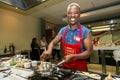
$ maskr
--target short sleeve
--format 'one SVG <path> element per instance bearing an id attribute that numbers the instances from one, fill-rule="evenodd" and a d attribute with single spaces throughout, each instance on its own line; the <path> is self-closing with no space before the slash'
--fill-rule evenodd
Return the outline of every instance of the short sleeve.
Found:
<path id="1" fill-rule="evenodd" d="M 62 28 L 61 27 L 60 32 L 63 38 L 63 35 L 66 29 L 66 26 Z"/>
<path id="2" fill-rule="evenodd" d="M 86 28 L 88 27 L 83 26 L 82 29 L 83 35 L 82 33 L 83 41 L 85 39 L 90 32 L 90 29 Z"/>

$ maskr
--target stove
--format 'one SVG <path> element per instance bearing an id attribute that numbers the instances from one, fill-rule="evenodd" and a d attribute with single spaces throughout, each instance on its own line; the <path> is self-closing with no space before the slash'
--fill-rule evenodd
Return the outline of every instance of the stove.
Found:
<path id="1" fill-rule="evenodd" d="M 48 75 L 46 74 L 50 71 L 48 71 L 40 73 L 39 72 L 35 72 L 35 75 L 30 79 L 33 80 L 97 80 L 99 79 L 95 79 L 90 77 L 86 75 L 80 74 L 78 73 L 84 73 L 82 71 L 78 71 L 70 69 L 66 69 L 61 67 L 58 67 L 54 68 L 50 73 L 52 74 Z"/>
<path id="2" fill-rule="evenodd" d="M 36 71 L 34 76 L 31 77 L 31 80 L 70 80 L 67 78 L 69 78 L 73 75 L 74 71 L 74 70 L 62 68 L 63 67 L 56 67 L 51 71 L 46 71 L 40 72 Z"/>

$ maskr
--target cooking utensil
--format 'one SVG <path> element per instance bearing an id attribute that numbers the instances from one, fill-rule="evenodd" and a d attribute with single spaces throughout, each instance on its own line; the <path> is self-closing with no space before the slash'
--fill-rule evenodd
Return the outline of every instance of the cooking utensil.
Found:
<path id="1" fill-rule="evenodd" d="M 59 72 L 59 66 L 65 62 L 65 60 L 62 60 L 62 61 L 58 63 L 54 66 L 52 64 L 53 69 L 52 70 L 53 74 L 55 72 Z"/>
<path id="2" fill-rule="evenodd" d="M 58 66 L 64 63 L 66 61 L 64 60 L 63 60 L 56 65 L 57 66 Z"/>

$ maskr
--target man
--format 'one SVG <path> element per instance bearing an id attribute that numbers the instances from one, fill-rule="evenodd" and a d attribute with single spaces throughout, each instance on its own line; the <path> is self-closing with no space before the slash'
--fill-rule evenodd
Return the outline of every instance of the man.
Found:
<path id="1" fill-rule="evenodd" d="M 65 64 L 64 62 L 63 67 L 68 68 L 70 68 L 78 70 L 88 70 L 86 60 L 86 58 L 89 58 L 91 56 L 93 49 L 92 41 L 91 36 L 90 30 L 84 26 L 79 23 L 80 11 L 80 6 L 76 3 L 72 3 L 68 5 L 67 12 L 67 16 L 68 22 L 69 24 L 61 29 L 57 35 L 50 43 L 48 47 L 48 50 L 43 52 L 43 55 L 42 53 L 41 58 L 46 59 L 46 58 L 50 58 L 51 56 L 52 49 L 62 38 L 62 45 L 64 52 L 64 58 Z"/>

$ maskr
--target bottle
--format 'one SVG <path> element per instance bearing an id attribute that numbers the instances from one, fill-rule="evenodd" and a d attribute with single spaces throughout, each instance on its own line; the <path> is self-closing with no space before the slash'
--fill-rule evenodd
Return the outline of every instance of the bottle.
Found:
<path id="1" fill-rule="evenodd" d="M 7 47 L 5 45 L 4 52 L 5 54 L 7 51 Z"/>
<path id="2" fill-rule="evenodd" d="M 10 53 L 12 53 L 13 54 L 15 50 L 15 45 L 14 47 L 13 43 L 10 43 L 9 45 L 9 49 Z"/>

